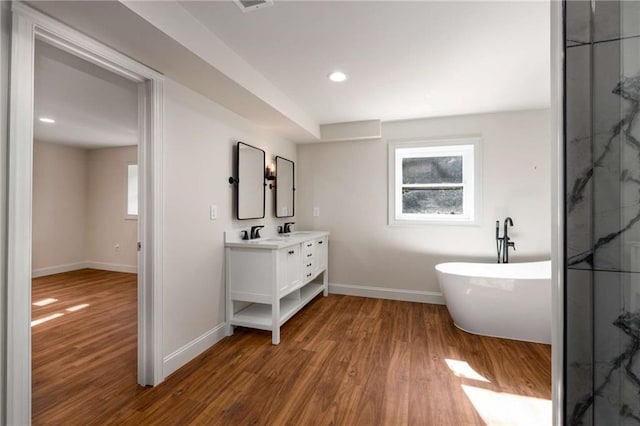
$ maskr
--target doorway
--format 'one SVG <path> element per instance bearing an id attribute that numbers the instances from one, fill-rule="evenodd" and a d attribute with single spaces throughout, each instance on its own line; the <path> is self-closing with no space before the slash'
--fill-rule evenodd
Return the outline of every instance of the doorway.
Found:
<path id="1" fill-rule="evenodd" d="M 139 200 L 139 280 L 137 300 L 138 313 L 137 358 L 137 382 L 142 385 L 155 385 L 163 380 L 162 357 L 162 170 L 162 76 L 154 71 L 52 19 L 21 3 L 13 3 L 9 153 L 8 222 L 7 355 L 7 423 L 12 424 L 29 424 L 31 416 L 31 333 L 32 213 L 34 93 L 34 45 L 38 40 L 100 66 L 138 84 L 139 108 L 138 147 L 139 186 L 143 195 Z"/>
<path id="2" fill-rule="evenodd" d="M 137 170 L 138 132 L 138 89 L 136 83 L 37 39 L 35 45 L 32 221 L 32 420 L 34 424 L 56 421 L 57 416 L 72 412 L 75 417 L 89 400 L 99 399 L 104 388 L 136 388 L 138 229 L 137 215 L 138 197 Z"/>

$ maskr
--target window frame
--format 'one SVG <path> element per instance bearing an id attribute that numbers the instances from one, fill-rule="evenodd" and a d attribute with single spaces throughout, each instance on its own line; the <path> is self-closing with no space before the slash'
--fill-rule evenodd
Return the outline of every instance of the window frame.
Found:
<path id="1" fill-rule="evenodd" d="M 480 136 L 469 137 L 447 138 L 427 140 L 395 141 L 390 141 L 388 145 L 388 224 L 392 226 L 437 225 L 480 225 L 481 221 L 482 171 L 482 140 Z M 440 184 L 402 184 L 402 158 L 418 158 L 425 155 L 434 157 L 447 156 L 463 156 L 463 181 L 460 185 L 467 190 L 463 191 L 463 215 L 425 214 L 402 213 L 402 187 L 435 188 Z M 457 184 L 447 184 L 444 186 L 457 186 Z"/>
<path id="2" fill-rule="evenodd" d="M 125 207 L 124 211 L 126 220 L 137 220 L 139 214 L 139 163 L 130 162 L 126 162 L 125 183 Z M 137 209 L 138 213 L 134 214 L 129 214 L 129 192 L 130 188 L 129 183 L 129 172 L 131 166 L 136 166 L 136 181 L 138 204 Z"/>

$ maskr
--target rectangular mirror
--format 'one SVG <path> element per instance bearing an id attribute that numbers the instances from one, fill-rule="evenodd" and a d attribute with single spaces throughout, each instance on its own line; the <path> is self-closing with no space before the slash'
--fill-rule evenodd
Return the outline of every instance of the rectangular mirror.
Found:
<path id="1" fill-rule="evenodd" d="M 241 220 L 250 219 L 259 219 L 265 217 L 265 151 L 239 141 L 237 144 L 237 219 Z"/>
<path id="2" fill-rule="evenodd" d="M 295 189 L 294 178 L 294 162 L 282 157 L 276 156 L 276 204 L 275 202 L 276 217 L 280 218 L 289 217 L 293 217 L 295 212 L 294 203 L 294 193 Z"/>

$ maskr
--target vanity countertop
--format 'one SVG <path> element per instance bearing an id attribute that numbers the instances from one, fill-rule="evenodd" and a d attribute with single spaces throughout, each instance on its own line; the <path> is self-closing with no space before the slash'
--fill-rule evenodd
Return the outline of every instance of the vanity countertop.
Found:
<path id="1" fill-rule="evenodd" d="M 250 240 L 243 240 L 239 238 L 228 238 L 225 242 L 225 247 L 248 248 L 273 249 L 279 249 L 295 245 L 310 240 L 330 235 L 328 231 L 295 231 L 294 232 L 283 234 L 279 234 L 272 236 L 266 236 L 261 238 Z"/>

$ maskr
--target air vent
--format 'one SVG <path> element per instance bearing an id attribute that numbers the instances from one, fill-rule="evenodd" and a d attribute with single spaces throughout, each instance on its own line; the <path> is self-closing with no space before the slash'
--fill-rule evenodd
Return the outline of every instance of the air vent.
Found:
<path id="1" fill-rule="evenodd" d="M 247 12 L 252 11 L 273 5 L 273 0 L 233 0 L 243 12 Z"/>

